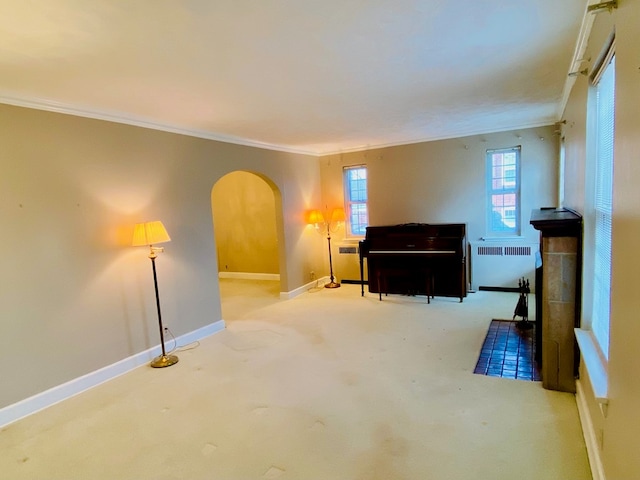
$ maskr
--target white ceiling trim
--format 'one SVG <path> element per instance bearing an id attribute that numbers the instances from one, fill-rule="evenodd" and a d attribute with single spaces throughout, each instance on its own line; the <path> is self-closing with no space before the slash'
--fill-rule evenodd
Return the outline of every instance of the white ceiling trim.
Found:
<path id="1" fill-rule="evenodd" d="M 222 135 L 204 131 L 190 129 L 156 122 L 121 113 L 84 109 L 58 102 L 47 100 L 21 97 L 0 92 L 0 103 L 16 106 L 94 119 L 123 124 L 194 137 L 233 144 L 282 152 L 315 156 L 323 156 L 344 153 L 348 153 L 435 141 L 479 135 L 547 126 L 554 122 L 543 122 L 511 126 L 500 130 L 480 130 L 458 131 L 446 136 L 413 139 L 407 141 L 365 145 L 333 151 L 315 151 L 296 149 L 286 146 L 253 141 L 242 138 Z"/>
<path id="2" fill-rule="evenodd" d="M 110 112 L 80 108 L 53 101 L 40 99 L 19 97 L 0 92 L 0 103 L 16 106 L 65 114 L 129 125 L 155 130 L 222 142 L 258 148 L 298 154 L 318 156 L 319 152 L 295 149 L 285 146 L 259 142 L 237 137 L 214 134 L 210 132 L 189 129 L 177 126 L 160 123 L 118 112 Z"/>
<path id="3" fill-rule="evenodd" d="M 321 153 L 322 156 L 344 153 L 352 153 L 362 151 L 380 149 L 406 145 L 410 145 L 420 143 L 448 140 L 473 136 L 480 136 L 494 133 L 498 133 L 550 126 L 555 124 L 556 122 L 545 121 L 543 122 L 534 123 L 510 126 L 502 129 L 494 129 L 453 132 L 451 135 L 434 137 L 383 144 L 368 145 L 335 151 Z"/>

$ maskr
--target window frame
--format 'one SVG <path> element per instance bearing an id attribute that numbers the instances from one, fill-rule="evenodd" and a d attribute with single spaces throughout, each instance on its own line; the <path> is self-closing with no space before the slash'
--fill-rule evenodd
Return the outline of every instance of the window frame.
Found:
<path id="1" fill-rule="evenodd" d="M 589 381 L 596 401 L 605 415 L 609 399 L 608 357 L 609 347 L 608 340 L 605 348 L 593 329 L 596 317 L 594 301 L 597 284 L 595 280 L 596 258 L 596 209 L 598 153 L 597 85 L 608 67 L 613 63 L 613 124 L 612 174 L 615 167 L 615 57 L 615 37 L 612 33 L 608 44 L 596 63 L 590 81 L 587 103 L 586 155 L 585 176 L 585 201 L 583 223 L 583 273 L 581 326 L 575 329 L 575 336 L 580 349 L 581 357 L 589 376 Z M 607 290 L 609 311 L 607 332 L 610 332 L 611 316 L 611 289 Z M 613 175 L 611 179 L 612 206 L 615 193 Z M 613 248 L 609 260 L 609 269 L 612 265 Z M 613 227 L 610 235 L 613 237 Z"/>
<path id="2" fill-rule="evenodd" d="M 589 327 L 604 361 L 608 363 L 610 320 L 611 293 L 612 239 L 613 205 L 613 177 L 615 150 L 615 43 L 612 44 L 591 81 L 591 92 L 594 97 L 592 112 L 594 116 L 591 132 L 591 138 L 594 154 L 594 176 L 591 188 L 592 200 L 590 204 L 592 219 L 592 225 L 586 233 L 591 236 L 593 257 L 593 277 L 591 300 L 590 322 Z M 611 95 L 603 100 L 609 104 L 603 105 L 602 101 L 603 85 L 611 88 L 605 93 Z M 610 107 L 609 116 L 603 119 L 601 115 L 603 107 Z M 607 137 L 603 139 L 603 131 Z M 602 83 L 603 79 L 609 83 Z"/>
<path id="3" fill-rule="evenodd" d="M 521 152 L 522 148 L 519 144 L 518 146 L 486 150 L 485 165 L 485 176 L 486 180 L 485 184 L 486 200 L 485 210 L 486 212 L 486 234 L 487 238 L 497 237 L 501 238 L 508 237 L 519 237 L 521 233 Z M 507 228 L 498 229 L 494 228 L 495 219 L 494 214 L 496 207 L 494 204 L 494 199 L 499 196 L 505 196 L 507 195 L 515 195 L 514 208 L 506 210 L 504 204 L 502 206 L 504 214 L 509 213 L 508 217 L 513 219 L 514 223 L 513 228 L 502 222 Z M 507 178 L 504 166 L 494 165 L 494 156 L 515 152 L 515 159 L 513 171 L 513 188 L 508 188 L 504 184 L 509 182 L 503 182 L 502 188 L 495 188 L 496 183 Z M 495 175 L 496 169 L 501 167 L 503 172 L 502 176 Z M 501 219 L 508 218 L 505 214 Z"/>
<path id="4" fill-rule="evenodd" d="M 364 238 L 368 224 L 368 173 L 367 166 L 363 164 L 358 165 L 344 166 L 343 171 L 344 205 L 346 217 L 345 224 L 345 234 L 346 238 Z M 365 173 L 364 178 L 356 179 L 364 183 L 364 199 L 360 198 L 354 199 L 354 193 L 351 188 L 352 182 L 350 177 L 351 173 L 362 169 Z M 360 210 L 364 209 L 364 213 L 354 211 L 355 206 Z M 354 225 L 361 225 L 358 230 L 354 232 Z M 357 217 L 361 217 L 359 222 L 353 222 Z M 362 216 L 366 218 L 362 223 Z M 360 188 L 360 193 L 363 191 Z"/>

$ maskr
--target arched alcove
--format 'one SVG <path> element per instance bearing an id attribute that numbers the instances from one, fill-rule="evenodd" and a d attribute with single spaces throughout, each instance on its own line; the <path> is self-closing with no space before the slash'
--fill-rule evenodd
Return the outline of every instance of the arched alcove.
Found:
<path id="1" fill-rule="evenodd" d="M 279 298 L 279 292 L 285 291 L 286 279 L 283 274 L 286 270 L 284 250 L 281 195 L 279 189 L 269 178 L 254 172 L 239 170 L 227 174 L 219 179 L 212 188 L 211 195 L 212 217 L 218 264 L 218 272 L 221 282 L 225 279 L 244 281 L 249 295 L 256 296 L 256 281 L 273 282 L 270 295 L 275 299 Z M 221 298 L 225 294 L 221 287 Z"/>

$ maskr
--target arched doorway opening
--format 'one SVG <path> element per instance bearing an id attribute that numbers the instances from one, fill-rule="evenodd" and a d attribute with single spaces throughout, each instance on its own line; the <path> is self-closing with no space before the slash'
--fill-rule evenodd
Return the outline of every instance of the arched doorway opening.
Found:
<path id="1" fill-rule="evenodd" d="M 216 245 L 222 314 L 225 321 L 239 320 L 256 309 L 278 301 L 284 280 L 281 272 L 285 271 L 283 247 L 283 234 L 282 209 L 280 193 L 276 185 L 268 178 L 256 173 L 247 171 L 235 171 L 227 174 L 218 180 L 214 185 L 211 192 L 213 227 Z"/>

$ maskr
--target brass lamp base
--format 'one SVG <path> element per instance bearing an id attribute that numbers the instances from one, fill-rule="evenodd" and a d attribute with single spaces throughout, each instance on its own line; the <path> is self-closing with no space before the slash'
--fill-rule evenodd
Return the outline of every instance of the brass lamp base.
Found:
<path id="1" fill-rule="evenodd" d="M 170 366 L 176 364 L 179 360 L 176 355 L 161 355 L 151 360 L 150 366 L 154 368 L 162 368 Z"/>
<path id="2" fill-rule="evenodd" d="M 340 283 L 334 282 L 332 281 L 324 285 L 325 288 L 336 288 L 340 287 Z"/>

